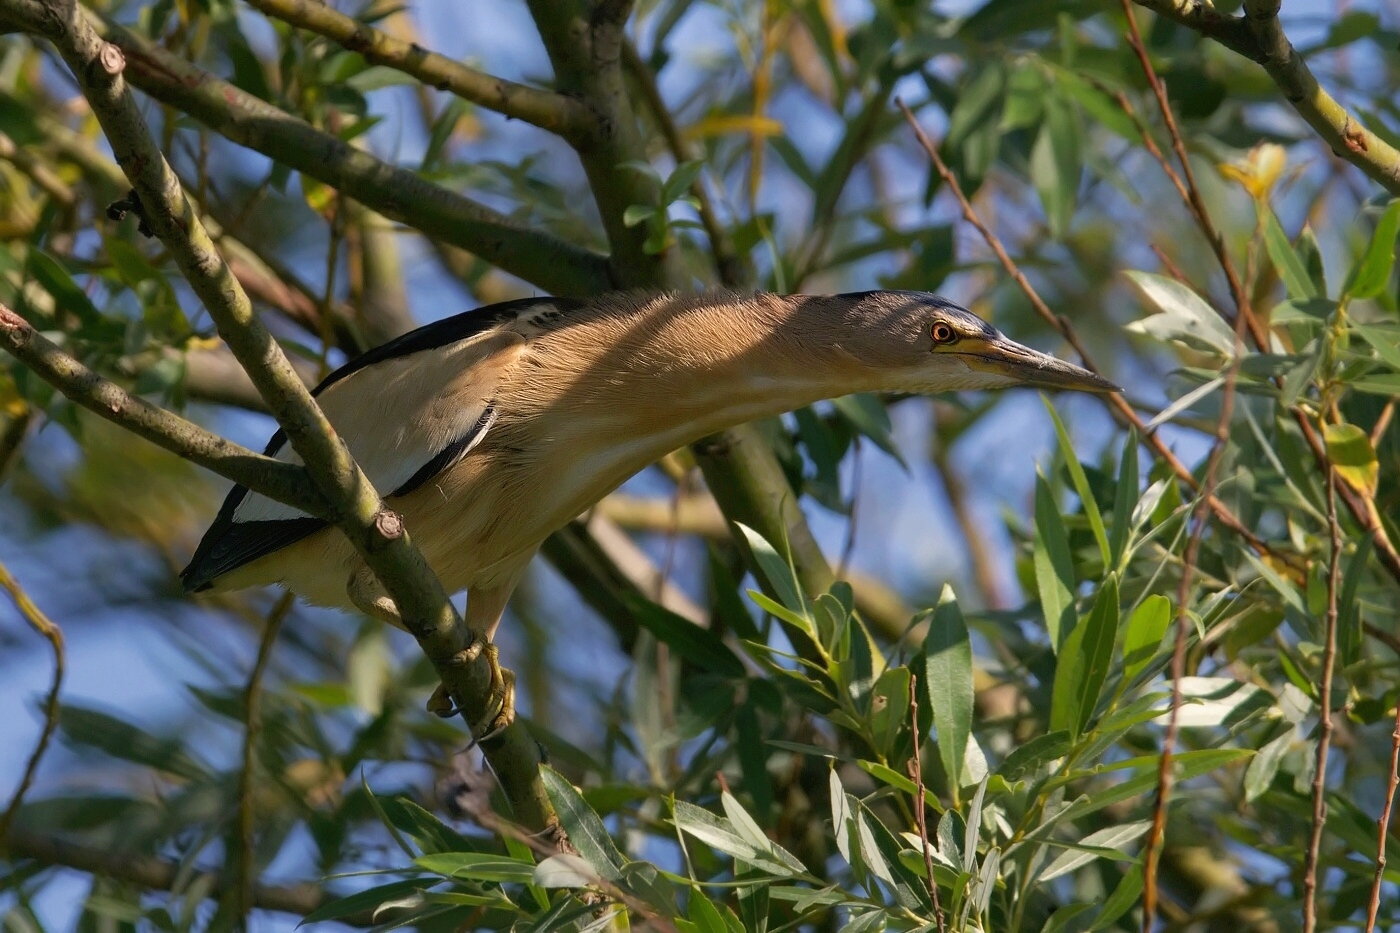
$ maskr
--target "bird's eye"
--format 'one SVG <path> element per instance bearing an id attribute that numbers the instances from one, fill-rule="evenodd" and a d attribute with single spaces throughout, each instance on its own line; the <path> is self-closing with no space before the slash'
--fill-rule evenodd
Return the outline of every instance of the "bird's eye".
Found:
<path id="1" fill-rule="evenodd" d="M 952 342 L 956 336 L 952 328 L 945 322 L 939 321 L 934 324 L 931 329 L 931 335 L 932 339 L 935 344 L 943 344 Z"/>

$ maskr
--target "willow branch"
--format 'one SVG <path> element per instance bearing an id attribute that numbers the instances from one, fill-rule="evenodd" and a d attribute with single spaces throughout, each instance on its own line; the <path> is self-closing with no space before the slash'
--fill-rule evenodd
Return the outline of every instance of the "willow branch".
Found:
<path id="1" fill-rule="evenodd" d="M 0 563 L 0 588 L 6 591 L 19 613 L 36 632 L 49 642 L 54 656 L 53 676 L 43 709 L 43 721 L 38 739 L 27 761 L 21 778 L 0 820 L 0 847 L 3 847 L 26 793 L 32 785 L 43 757 L 57 728 L 60 709 L 59 698 L 65 674 L 65 648 L 62 630 L 43 613 L 4 566 Z"/>
<path id="2" fill-rule="evenodd" d="M 1319 84 L 1304 60 L 1288 40 L 1277 18 L 1282 0 L 1247 0 L 1245 16 L 1224 15 L 1199 0 L 1132 0 L 1137 4 L 1195 31 L 1262 65 L 1288 102 L 1340 157 L 1352 164 L 1391 193 L 1400 196 L 1400 151 L 1366 128 Z"/>
<path id="3" fill-rule="evenodd" d="M 252 308 L 248 298 L 215 247 L 150 135 L 124 77 L 127 63 L 121 48 L 101 39 L 87 14 L 71 0 L 3 0 L 0 16 L 24 11 L 32 28 L 53 42 L 79 84 L 144 207 L 145 218 L 218 326 L 222 337 L 257 386 L 325 500 L 327 516 L 337 524 L 394 601 L 407 629 L 413 634 L 469 722 L 480 721 L 492 706 L 489 659 L 480 651 L 473 660 L 468 648 L 475 640 L 405 530 L 401 517 L 387 509 Z M 482 745 L 519 819 L 536 830 L 558 830 L 558 823 L 539 775 L 539 749 L 518 721 Z"/>
<path id="4" fill-rule="evenodd" d="M 301 467 L 258 454 L 229 441 L 125 391 L 121 386 L 104 378 L 50 342 L 10 309 L 0 304 L 0 347 L 75 403 L 113 423 L 196 464 L 269 497 L 316 515 L 326 514 L 327 504 Z"/>
<path id="5" fill-rule="evenodd" d="M 1397 701 L 1384 802 L 1378 821 L 1378 847 L 1375 870 L 1369 898 L 1365 933 L 1373 933 L 1377 921 L 1385 878 L 1389 832 L 1397 788 L 1400 784 L 1400 702 Z"/>
<path id="6" fill-rule="evenodd" d="M 295 597 L 289 590 L 277 602 L 266 618 L 255 661 L 245 689 L 245 733 L 242 751 L 242 764 L 238 784 L 238 803 L 235 871 L 238 884 L 235 892 L 236 916 L 245 919 L 255 903 L 256 872 L 254 790 L 258 757 L 257 744 L 262 728 L 261 700 L 263 680 L 282 624 L 292 607 Z"/>
<path id="7" fill-rule="evenodd" d="M 575 139 L 586 130 L 591 116 L 576 100 L 561 94 L 516 83 L 471 68 L 459 62 L 397 38 L 339 12 L 327 5 L 306 0 L 249 0 L 249 5 L 272 17 L 323 36 L 364 57 L 368 62 L 400 71 L 426 84 L 508 117 L 521 120 L 568 139 Z"/>
<path id="8" fill-rule="evenodd" d="M 189 866 L 142 854 L 93 847 L 16 826 L 0 842 L 9 858 L 30 859 L 45 865 L 64 867 L 130 884 L 146 890 L 185 891 L 191 878 Z M 254 885 L 253 904 L 261 909 L 304 916 L 335 898 L 324 893 L 315 885 L 309 883 L 286 886 Z M 340 918 L 338 922 L 359 926 L 371 926 L 374 921 L 370 910 L 359 914 Z M 206 899 L 219 899 L 227 889 L 224 881 L 217 876 L 205 893 Z"/>
<path id="9" fill-rule="evenodd" d="M 1332 691 L 1335 668 L 1339 614 L 1338 587 L 1342 541 L 1336 502 L 1338 479 L 1335 468 L 1329 463 L 1326 474 L 1327 492 L 1327 514 L 1330 546 L 1328 567 L 1326 624 L 1323 663 L 1320 685 L 1320 713 L 1315 765 L 1312 786 L 1312 807 L 1310 837 L 1306 853 L 1303 878 L 1303 933 L 1313 933 L 1317 927 L 1317 906 L 1318 870 L 1322 840 L 1327 815 L 1326 792 L 1326 774 L 1334 725 L 1332 718 Z M 1380 846 L 1386 846 L 1383 837 Z"/>
<path id="10" fill-rule="evenodd" d="M 227 138 L 331 186 L 385 216 L 467 250 L 552 293 L 592 293 L 605 290 L 613 283 L 606 258 L 545 233 L 520 227 L 497 212 L 409 171 L 390 164 L 245 92 L 131 32 L 82 10 L 75 19 L 115 45 L 125 55 L 125 79 L 152 97 L 191 116 Z M 38 0 L 5 0 L 4 9 L 39 6 Z"/>

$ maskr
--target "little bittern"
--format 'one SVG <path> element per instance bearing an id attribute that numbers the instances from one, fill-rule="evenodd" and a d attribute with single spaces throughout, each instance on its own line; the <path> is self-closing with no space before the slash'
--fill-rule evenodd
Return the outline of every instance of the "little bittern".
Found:
<path id="1" fill-rule="evenodd" d="M 587 299 L 540 298 L 506 302 L 439 320 L 370 351 L 330 374 L 315 391 L 319 403 L 370 480 L 397 512 L 448 592 L 468 591 L 466 620 L 480 646 L 488 645 L 510 596 L 543 540 L 636 472 L 674 449 L 733 425 L 795 409 L 826 398 L 867 391 L 926 393 L 1022 386 L 1102 392 L 1116 391 L 1115 385 L 1083 369 L 1017 344 L 970 312 L 930 293 L 874 291 L 832 296 L 787 296 L 722 292 L 689 295 L 622 293 Z M 279 582 L 315 605 L 352 607 L 398 625 L 393 603 L 343 535 L 325 522 L 237 486 L 231 492 L 182 576 L 188 591 L 227 590 Z M 278 431 L 266 453 L 296 463 L 296 456 Z M 508 684 L 499 679 L 503 715 L 511 716 Z"/>

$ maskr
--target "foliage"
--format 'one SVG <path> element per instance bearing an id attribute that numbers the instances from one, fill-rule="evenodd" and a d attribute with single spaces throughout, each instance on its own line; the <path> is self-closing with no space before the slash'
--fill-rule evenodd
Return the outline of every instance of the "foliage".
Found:
<path id="1" fill-rule="evenodd" d="M 55 720 L 64 746 L 16 813 L 3 887 L 9 927 L 40 930 L 58 923 L 43 897 L 85 874 L 79 928 L 227 929 L 253 908 L 377 928 L 780 930 L 1142 930 L 1145 893 L 1173 928 L 1358 927 L 1400 924 L 1396 827 L 1382 823 L 1395 787 L 1400 442 L 1391 424 L 1400 377 L 1395 258 L 1400 206 L 1326 148 L 1260 67 L 1187 27 L 1139 9 L 1144 59 L 1117 4 L 991 0 L 953 16 L 939 4 L 652 0 L 631 11 L 619 65 L 580 67 L 568 30 L 630 9 L 608 2 L 580 20 L 572 3 L 529 3 L 554 68 L 509 67 L 529 87 L 619 110 L 621 130 L 574 139 L 500 118 L 517 100 L 412 74 L 422 56 L 381 60 L 289 23 L 281 1 L 93 4 L 108 19 L 230 83 L 221 106 L 240 107 L 235 88 L 358 148 L 342 161 L 381 159 L 441 188 L 395 188 L 396 209 L 346 165 L 250 156 L 260 138 L 160 97 L 158 69 L 128 67 L 167 155 L 259 310 L 309 376 L 391 334 L 419 314 L 528 294 L 526 267 L 488 242 L 414 234 L 455 191 L 491 205 L 505 225 L 579 248 L 547 274 L 628 286 L 719 284 L 797 292 L 909 287 L 959 297 L 1018 340 L 1085 350 L 1127 388 L 1126 403 L 849 397 L 758 426 L 786 482 L 768 498 L 798 500 L 825 525 L 884 514 L 901 548 L 923 543 L 888 519 L 899 490 L 859 490 L 851 464 L 888 454 L 947 493 L 947 537 L 967 559 L 925 560 L 897 595 L 865 574 L 815 588 L 802 538 L 685 517 L 715 507 L 683 451 L 644 478 L 661 522 L 615 496 L 597 514 L 629 525 L 652 556 L 610 550 L 581 523 L 545 550 L 571 586 L 537 574 L 515 602 L 506 643 L 549 765 L 543 783 L 575 851 L 558 852 L 513 824 L 487 778 L 462 763 L 463 730 L 423 712 L 433 668 L 377 626 L 295 608 L 281 629 L 268 682 L 250 688 L 247 671 L 272 606 L 265 593 L 193 603 L 176 596 L 173 572 L 213 510 L 213 494 L 190 467 L 94 420 L 18 364 L 0 359 L 0 555 L 79 646 L 120 606 L 179 647 L 181 691 L 154 720 L 70 695 Z M 0 300 L 89 366 L 140 394 L 231 433 L 259 434 L 230 409 L 260 407 L 165 252 L 102 210 L 127 188 L 88 114 L 35 39 L 0 36 Z M 1305 58 L 1377 136 L 1395 140 L 1399 23 L 1363 4 L 1319 28 L 1282 20 Z M 456 55 L 442 9 L 340 4 L 363 27 Z M 897 94 L 931 131 L 979 222 L 1004 242 L 1023 285 L 1003 267 L 893 106 Z M 989 490 L 987 463 L 1024 454 L 1020 489 Z M 669 572 L 674 557 L 690 598 L 658 601 L 646 571 Z M 927 426 L 934 450 L 914 450 L 909 425 Z M 1176 114 L 1169 127 L 1157 106 L 1157 77 Z M 1032 291 L 1070 321 L 1044 320 Z"/>

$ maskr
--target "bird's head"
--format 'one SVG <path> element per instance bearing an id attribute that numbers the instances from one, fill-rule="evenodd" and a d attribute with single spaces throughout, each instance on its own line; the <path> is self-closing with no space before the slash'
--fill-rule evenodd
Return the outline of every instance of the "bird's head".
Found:
<path id="1" fill-rule="evenodd" d="M 938 296 L 923 292 L 883 291 L 849 296 L 845 316 L 848 327 L 841 346 L 866 365 L 878 368 L 884 375 L 885 388 L 924 394 L 950 391 L 992 389 L 1016 386 L 1104 393 L 1121 391 L 1115 384 L 1089 371 L 1013 341 L 968 310 Z"/>

